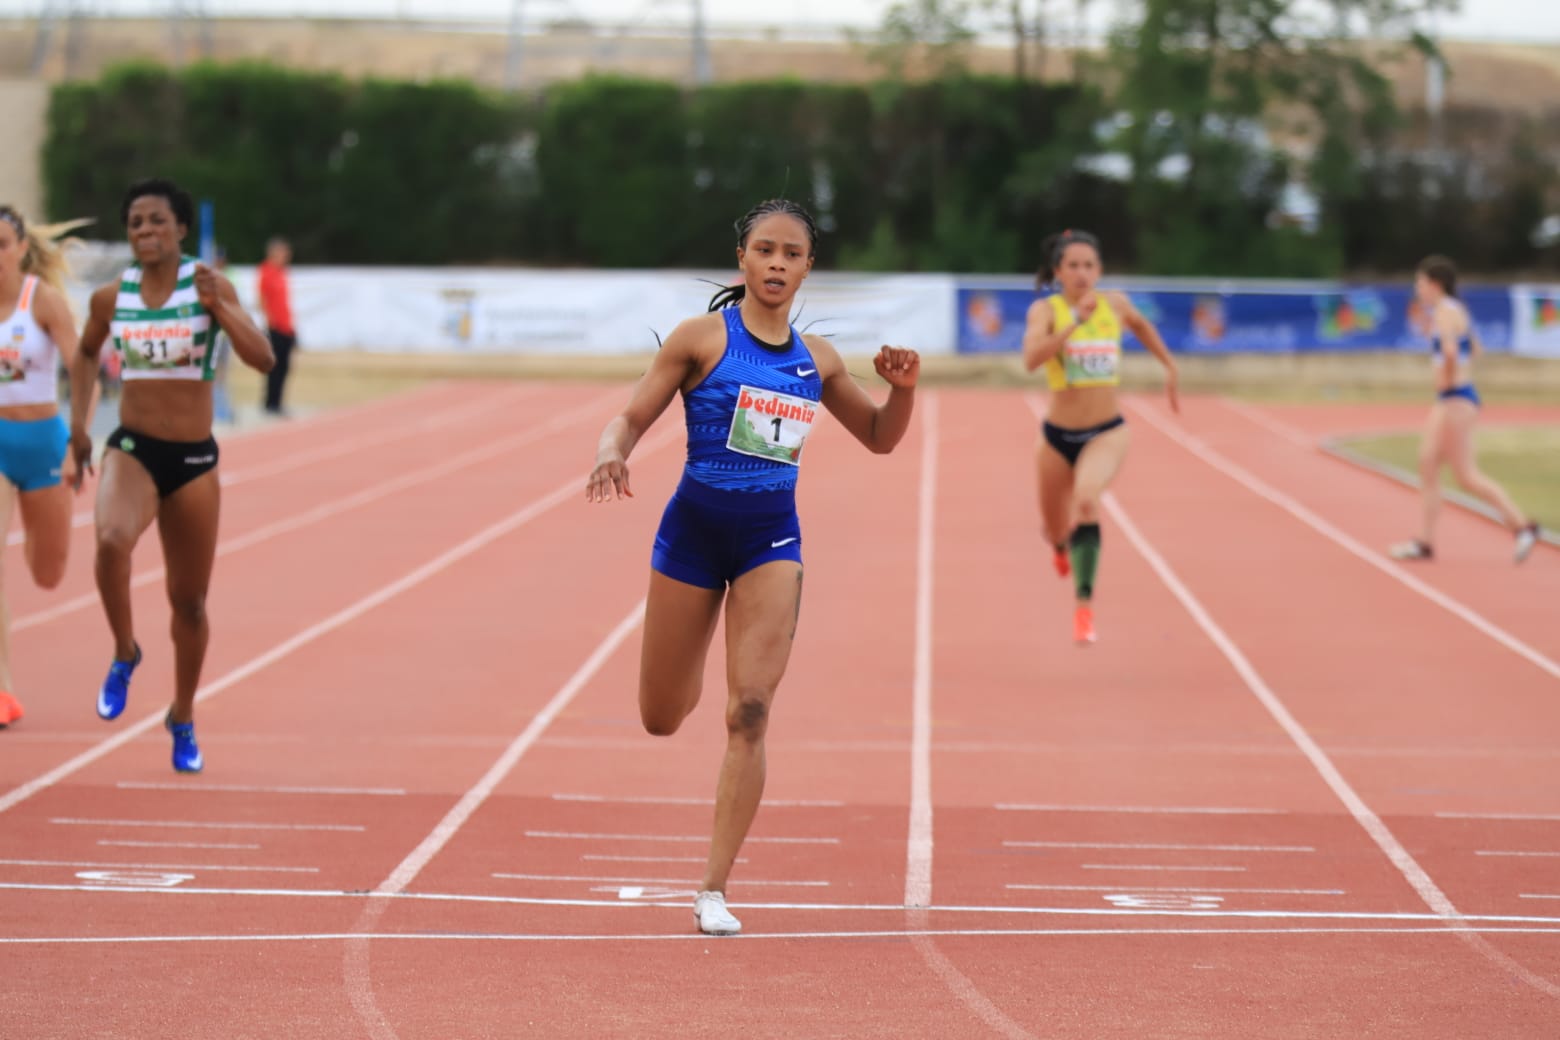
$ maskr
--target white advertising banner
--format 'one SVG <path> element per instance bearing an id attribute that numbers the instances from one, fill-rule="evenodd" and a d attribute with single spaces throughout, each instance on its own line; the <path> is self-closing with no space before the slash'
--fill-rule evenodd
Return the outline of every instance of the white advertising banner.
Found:
<path id="1" fill-rule="evenodd" d="M 1516 354 L 1535 356 L 1560 357 L 1560 285 L 1514 285 L 1511 290 L 1514 333 L 1513 349 Z"/>
<path id="2" fill-rule="evenodd" d="M 533 270 L 294 267 L 290 279 L 295 324 L 304 350 L 333 350 L 610 355 L 649 351 L 683 319 L 704 312 L 713 293 L 732 278 L 726 273 L 687 271 L 543 271 Z M 814 272 L 796 296 L 792 316 L 798 328 L 830 338 L 843 355 L 871 354 L 884 344 L 907 346 L 927 354 L 953 354 L 956 344 L 956 291 L 953 277 L 940 275 L 868 275 Z M 237 266 L 229 272 L 245 302 L 257 309 L 254 268 Z"/>

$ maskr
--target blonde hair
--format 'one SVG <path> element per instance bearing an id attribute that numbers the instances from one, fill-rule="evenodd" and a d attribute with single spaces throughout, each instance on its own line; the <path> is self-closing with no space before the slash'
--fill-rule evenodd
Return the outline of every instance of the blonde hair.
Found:
<path id="1" fill-rule="evenodd" d="M 20 269 L 25 273 L 37 276 L 41 281 L 64 293 L 70 270 L 65 249 L 79 240 L 64 237 L 71 231 L 91 223 L 91 219 L 80 219 L 48 225 L 29 226 L 20 213 L 10 205 L 0 205 L 0 219 L 11 225 L 26 243 Z"/>

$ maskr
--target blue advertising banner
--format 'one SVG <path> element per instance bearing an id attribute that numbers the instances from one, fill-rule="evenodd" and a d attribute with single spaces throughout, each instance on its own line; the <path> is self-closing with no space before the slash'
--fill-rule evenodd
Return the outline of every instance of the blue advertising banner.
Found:
<path id="1" fill-rule="evenodd" d="M 1317 286 L 1313 289 L 1272 291 L 1185 288 L 1140 290 L 1128 285 L 1122 287 L 1138 310 L 1156 326 L 1171 349 L 1178 353 L 1285 353 L 1302 351 L 1429 350 L 1424 314 L 1408 286 Z M 963 353 L 1017 352 L 1020 348 L 1027 311 L 1037 295 L 1029 289 L 970 281 L 959 285 L 958 352 Z M 1513 344 L 1512 295 L 1507 288 L 1472 288 L 1462 293 L 1484 346 L 1493 351 L 1510 351 Z M 1142 347 L 1130 333 L 1125 344 L 1132 349 Z"/>

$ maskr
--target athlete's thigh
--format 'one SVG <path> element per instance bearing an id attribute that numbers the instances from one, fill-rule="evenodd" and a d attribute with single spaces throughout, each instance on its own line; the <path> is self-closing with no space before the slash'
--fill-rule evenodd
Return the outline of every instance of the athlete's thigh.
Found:
<path id="1" fill-rule="evenodd" d="M 63 483 L 55 486 L 18 494 L 21 517 L 27 540 L 27 556 L 36 576 L 41 580 L 51 575 L 57 580 L 64 567 L 70 546 L 72 505 L 70 491 Z"/>
<path id="2" fill-rule="evenodd" d="M 95 507 L 95 523 L 100 539 L 107 538 L 133 545 L 158 515 L 159 499 L 156 486 L 147 470 L 140 462 L 118 450 L 104 451 Z"/>
<path id="3" fill-rule="evenodd" d="M 1419 460 L 1422 468 L 1428 466 L 1435 466 L 1446 460 L 1447 454 L 1449 429 L 1448 425 L 1449 411 L 1445 402 L 1438 401 L 1431 408 L 1426 418 L 1419 447 Z"/>
<path id="4" fill-rule="evenodd" d="M 787 666 L 799 620 L 803 569 L 795 560 L 775 560 L 742 574 L 732 584 L 726 607 L 726 638 L 728 686 L 733 696 L 746 696 L 773 691 L 783 676 Z"/>
<path id="5" fill-rule="evenodd" d="M 1085 445 L 1078 459 L 1074 479 L 1074 494 L 1096 500 L 1118 473 L 1126 457 L 1131 438 L 1129 426 L 1121 425 L 1096 436 Z"/>
<path id="6" fill-rule="evenodd" d="M 158 527 L 164 555 L 169 597 L 176 600 L 203 597 L 208 590 L 214 562 L 218 533 L 220 505 L 220 483 L 217 470 L 212 469 L 184 485 L 163 500 L 158 515 Z"/>
<path id="7" fill-rule="evenodd" d="M 1477 407 L 1463 399 L 1446 402 L 1442 407 L 1444 414 L 1442 429 L 1443 457 L 1459 475 L 1473 472 L 1475 467 L 1474 430 L 1478 415 Z"/>
<path id="8" fill-rule="evenodd" d="M 1049 534 L 1056 539 L 1065 538 L 1070 528 L 1074 472 L 1072 466 L 1062 454 L 1044 440 L 1043 434 L 1036 448 L 1039 503 L 1043 520 Z"/>
<path id="9" fill-rule="evenodd" d="M 647 721 L 669 712 L 678 723 L 699 697 L 707 652 L 715 630 L 724 589 L 706 588 L 682 582 L 652 569 L 644 623 L 639 694 L 642 715 Z"/>

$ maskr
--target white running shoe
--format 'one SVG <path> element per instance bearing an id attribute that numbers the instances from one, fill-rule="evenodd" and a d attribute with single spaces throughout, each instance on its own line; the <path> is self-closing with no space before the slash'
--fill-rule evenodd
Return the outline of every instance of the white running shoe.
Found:
<path id="1" fill-rule="evenodd" d="M 1433 559 L 1433 552 L 1432 547 L 1417 538 L 1390 546 L 1389 553 L 1391 557 L 1398 560 L 1428 560 Z"/>
<path id="2" fill-rule="evenodd" d="M 724 893 L 713 891 L 700 891 L 696 896 L 694 907 L 694 914 L 701 932 L 707 934 L 721 936 L 739 934 L 742 924 L 726 908 Z"/>
<path id="3" fill-rule="evenodd" d="M 1525 561 L 1539 540 L 1539 527 L 1535 522 L 1523 528 L 1516 533 L 1514 556 L 1515 562 L 1519 564 Z"/>

